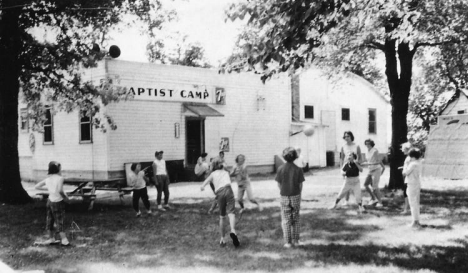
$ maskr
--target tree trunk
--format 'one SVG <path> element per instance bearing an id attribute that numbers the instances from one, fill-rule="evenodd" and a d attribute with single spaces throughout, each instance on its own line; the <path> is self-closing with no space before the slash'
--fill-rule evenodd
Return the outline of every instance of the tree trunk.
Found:
<path id="1" fill-rule="evenodd" d="M 407 137 L 408 129 L 407 124 L 408 102 L 411 87 L 412 67 L 412 63 L 414 52 L 410 50 L 408 43 L 399 43 L 397 52 L 396 41 L 388 39 L 385 44 L 386 72 L 391 97 L 392 115 L 392 129 L 391 152 L 392 156 L 390 162 L 390 174 L 389 189 L 398 189 L 403 187 L 404 181 L 400 167 L 403 166 L 405 157 L 401 150 L 401 144 L 407 142 Z M 398 68 L 397 55 L 399 60 L 400 70 L 400 74 L 398 74 Z"/>
<path id="2" fill-rule="evenodd" d="M 18 141 L 18 103 L 20 65 L 17 61 L 22 47 L 20 38 L 19 19 L 19 15 L 22 9 L 14 8 L 2 10 L 0 17 L 0 117 L 0 202 L 15 204 L 23 204 L 31 201 L 31 197 L 27 193 L 22 186 L 19 168 Z M 15 4 L 15 1 L 6 1 L 5 6 L 11 6 Z"/>

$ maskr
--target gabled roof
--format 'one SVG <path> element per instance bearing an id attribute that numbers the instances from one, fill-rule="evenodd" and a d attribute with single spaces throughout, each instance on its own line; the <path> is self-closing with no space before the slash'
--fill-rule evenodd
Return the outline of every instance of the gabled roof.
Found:
<path id="1" fill-rule="evenodd" d="M 466 89 L 461 89 L 457 88 L 454 94 L 449 100 L 445 106 L 440 110 L 439 115 L 441 115 L 446 109 L 450 104 L 457 100 L 460 96 L 460 94 L 462 94 L 466 97 L 468 98 L 468 90 Z"/>
<path id="2" fill-rule="evenodd" d="M 349 72 L 345 74 L 358 80 L 362 83 L 367 86 L 371 89 L 377 94 L 384 100 L 388 103 L 390 103 L 390 99 L 379 90 L 378 89 L 377 87 L 370 82 L 364 78 L 358 75 L 351 72 Z"/>

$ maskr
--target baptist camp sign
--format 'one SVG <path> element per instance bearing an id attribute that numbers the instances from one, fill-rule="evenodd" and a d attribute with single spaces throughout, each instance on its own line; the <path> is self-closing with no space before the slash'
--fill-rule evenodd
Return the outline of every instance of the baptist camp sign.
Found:
<path id="1" fill-rule="evenodd" d="M 208 85 L 161 83 L 156 86 L 141 85 L 123 81 L 118 74 L 100 80 L 100 83 L 103 88 L 118 88 L 120 93 L 128 94 L 136 100 L 180 102 L 194 102 L 212 104 L 226 104 L 226 92 L 223 87 L 207 86 Z"/>
<path id="2" fill-rule="evenodd" d="M 153 87 L 131 86 L 126 88 L 128 93 L 132 95 L 135 100 L 167 101 L 182 102 L 196 102 L 214 104 L 225 104 L 225 93 L 224 88 L 216 87 L 209 87 L 192 85 L 192 86 L 172 86 Z"/>

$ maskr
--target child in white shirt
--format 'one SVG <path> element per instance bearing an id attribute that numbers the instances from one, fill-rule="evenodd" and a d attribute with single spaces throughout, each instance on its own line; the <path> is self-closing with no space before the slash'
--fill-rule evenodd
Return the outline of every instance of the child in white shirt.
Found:
<path id="1" fill-rule="evenodd" d="M 235 220 L 235 200 L 231 185 L 230 175 L 224 168 L 222 160 L 216 159 L 213 162 L 213 172 L 209 176 L 203 183 L 201 187 L 202 192 L 207 184 L 211 183 L 213 184 L 216 197 L 216 200 L 218 203 L 220 214 L 220 218 L 219 225 L 221 238 L 220 241 L 220 246 L 225 246 L 224 236 L 225 236 L 224 226 L 226 214 L 228 216 L 231 229 L 230 236 L 232 239 L 234 246 L 238 247 L 240 244 L 235 228 L 236 221 Z"/>
<path id="2" fill-rule="evenodd" d="M 416 228 L 420 228 L 420 198 L 421 182 L 421 178 L 422 164 L 420 159 L 421 155 L 420 149 L 413 148 L 409 151 L 408 155 L 410 158 L 409 164 L 403 167 L 403 174 L 405 177 L 405 181 L 407 184 L 407 193 L 412 217 L 412 221 L 411 226 Z"/>
<path id="3" fill-rule="evenodd" d="M 62 246 L 67 246 L 70 244 L 64 231 L 65 202 L 70 201 L 63 189 L 64 178 L 61 175 L 61 163 L 52 160 L 49 164 L 48 171 L 49 177 L 37 184 L 34 188 L 41 190 L 47 190 L 49 194 L 46 207 L 47 207 L 46 228 L 49 232 L 49 238 L 44 244 L 57 244 L 60 242 Z M 55 240 L 54 222 L 61 237 L 61 241 Z"/>
<path id="4" fill-rule="evenodd" d="M 152 212 L 150 208 L 150 204 L 147 190 L 146 183 L 148 182 L 148 178 L 145 176 L 145 172 L 141 168 L 141 164 L 137 163 L 132 163 L 131 168 L 132 172 L 130 173 L 129 186 L 133 188 L 133 207 L 136 212 L 136 217 L 140 217 L 141 213 L 139 209 L 139 202 L 140 198 L 141 198 L 146 209 L 148 214 L 151 214 Z"/>

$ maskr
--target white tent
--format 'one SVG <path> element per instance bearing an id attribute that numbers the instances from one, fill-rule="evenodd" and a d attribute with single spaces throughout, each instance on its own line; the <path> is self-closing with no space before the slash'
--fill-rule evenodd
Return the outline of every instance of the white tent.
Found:
<path id="1" fill-rule="evenodd" d="M 426 148 L 426 153 L 423 170 L 423 175 L 427 177 L 438 177 L 448 179 L 464 179 L 468 178 L 468 114 L 461 115 L 439 116 L 438 125 L 431 127 Z"/>

